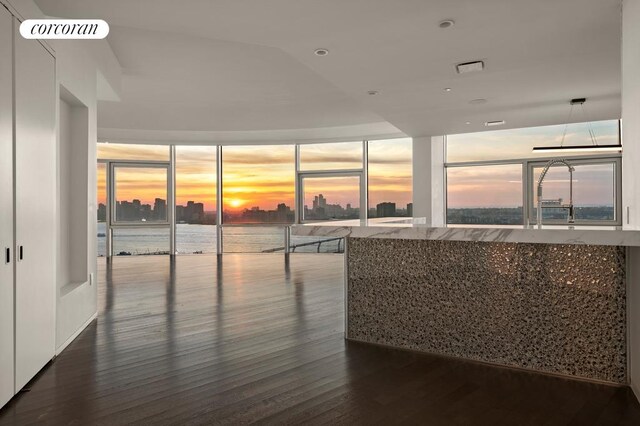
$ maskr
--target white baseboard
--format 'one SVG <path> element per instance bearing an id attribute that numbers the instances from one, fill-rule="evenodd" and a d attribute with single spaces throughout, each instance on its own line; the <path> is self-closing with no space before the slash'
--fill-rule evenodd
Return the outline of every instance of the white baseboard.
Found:
<path id="1" fill-rule="evenodd" d="M 82 331 L 93 321 L 97 318 L 97 312 L 96 312 L 75 332 L 59 347 L 56 350 L 55 355 L 58 356 L 71 342 L 75 340 Z"/>

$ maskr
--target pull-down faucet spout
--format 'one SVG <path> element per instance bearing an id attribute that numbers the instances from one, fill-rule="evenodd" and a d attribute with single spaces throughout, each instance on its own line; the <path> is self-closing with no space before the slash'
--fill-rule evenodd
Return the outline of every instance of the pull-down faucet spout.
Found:
<path id="1" fill-rule="evenodd" d="M 537 224 L 538 228 L 542 228 L 542 208 L 563 208 L 568 210 L 567 222 L 572 225 L 575 221 L 575 211 L 573 203 L 573 173 L 575 169 L 567 160 L 561 159 L 553 159 L 546 164 L 537 182 Z M 562 204 L 562 199 L 552 200 L 544 200 L 542 196 L 543 192 L 543 181 L 550 168 L 556 164 L 563 164 L 568 168 L 570 177 L 569 184 L 569 204 Z"/>

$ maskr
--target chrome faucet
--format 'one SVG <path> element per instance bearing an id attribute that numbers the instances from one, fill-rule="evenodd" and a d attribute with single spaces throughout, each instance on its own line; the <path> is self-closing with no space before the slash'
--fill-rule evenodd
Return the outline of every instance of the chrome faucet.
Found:
<path id="1" fill-rule="evenodd" d="M 537 225 L 539 229 L 542 227 L 542 208 L 560 208 L 568 210 L 568 215 L 567 222 L 572 225 L 575 221 L 575 214 L 573 202 L 573 173 L 575 169 L 569 162 L 563 159 L 553 159 L 548 162 L 542 172 L 538 180 L 537 187 L 537 196 L 538 200 L 537 205 Z M 569 204 L 562 204 L 562 198 L 556 199 L 549 199 L 545 200 L 542 196 L 543 192 L 543 182 L 546 175 L 551 167 L 557 163 L 564 164 L 568 168 L 570 176 L 569 187 Z"/>

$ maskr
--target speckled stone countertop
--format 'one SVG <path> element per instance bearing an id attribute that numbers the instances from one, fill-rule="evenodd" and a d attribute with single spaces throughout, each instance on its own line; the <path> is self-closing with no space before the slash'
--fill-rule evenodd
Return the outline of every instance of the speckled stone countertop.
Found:
<path id="1" fill-rule="evenodd" d="M 342 237 L 396 239 L 464 241 L 503 242 L 557 244 L 579 244 L 640 247 L 640 231 L 630 230 L 625 230 L 615 227 L 586 227 L 576 226 L 572 228 L 565 226 L 546 226 L 542 229 L 520 226 L 464 226 L 434 227 L 424 224 L 424 219 L 417 218 L 413 219 L 386 218 L 382 219 L 372 219 L 364 223 L 358 220 L 321 222 L 292 226 L 293 235 L 324 237 Z"/>
<path id="2" fill-rule="evenodd" d="M 620 246 L 486 242 L 354 238 L 349 241 L 347 253 L 346 310 L 346 338 L 353 340 L 581 378 L 622 384 L 627 383 L 626 248 Z"/>

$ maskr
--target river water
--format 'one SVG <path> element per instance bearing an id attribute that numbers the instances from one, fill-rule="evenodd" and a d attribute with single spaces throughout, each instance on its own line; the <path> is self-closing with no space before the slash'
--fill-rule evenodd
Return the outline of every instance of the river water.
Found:
<path id="1" fill-rule="evenodd" d="M 237 227 L 224 227 L 223 240 L 224 252 L 257 253 L 284 246 L 284 228 L 268 226 L 255 226 Z M 169 249 L 169 228 L 144 228 L 113 229 L 113 252 L 115 256 L 120 253 L 143 254 L 168 253 Z M 216 253 L 216 226 L 212 225 L 184 224 L 176 224 L 176 244 L 178 253 L 182 254 L 205 253 Z M 98 255 L 103 257 L 106 253 L 105 223 L 98 223 Z M 338 241 L 330 241 L 321 244 L 320 252 L 336 252 L 338 245 Z M 292 245 L 321 240 L 319 237 L 309 237 L 291 236 Z M 317 252 L 317 245 L 296 248 L 295 252 Z"/>

